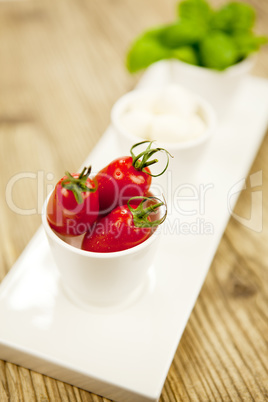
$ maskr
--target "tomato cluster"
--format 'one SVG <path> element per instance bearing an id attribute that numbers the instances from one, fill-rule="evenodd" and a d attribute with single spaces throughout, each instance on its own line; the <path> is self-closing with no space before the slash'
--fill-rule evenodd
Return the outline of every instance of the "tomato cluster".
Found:
<path id="1" fill-rule="evenodd" d="M 164 148 L 152 148 L 152 142 L 144 141 L 133 146 L 130 151 L 131 156 L 121 157 L 111 162 L 99 172 L 93 179 L 89 178 L 91 167 L 83 169 L 81 173 L 71 174 L 67 171 L 64 176 L 57 184 L 49 199 L 47 207 L 47 220 L 52 229 L 59 234 L 65 236 L 77 236 L 84 235 L 82 246 L 83 250 L 98 252 L 110 252 L 119 251 L 133 247 L 143 242 L 151 235 L 154 228 L 165 220 L 166 212 L 161 219 L 152 219 L 152 214 L 156 214 L 159 207 L 165 204 L 154 197 L 150 197 L 149 190 L 153 176 L 161 175 L 167 168 L 170 154 Z M 151 173 L 149 166 L 157 162 L 157 159 L 151 159 L 156 152 L 165 152 L 167 156 L 167 162 L 163 171 L 157 175 Z M 145 143 L 149 143 L 146 149 L 136 156 L 133 152 L 134 148 Z"/>

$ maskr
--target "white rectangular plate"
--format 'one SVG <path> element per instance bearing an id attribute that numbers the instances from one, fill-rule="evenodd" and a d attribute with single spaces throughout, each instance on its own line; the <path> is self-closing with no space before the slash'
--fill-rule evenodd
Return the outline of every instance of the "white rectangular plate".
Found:
<path id="1" fill-rule="evenodd" d="M 176 349 L 230 216 L 228 201 L 233 205 L 238 196 L 265 133 L 268 117 L 268 81 L 261 79 L 249 77 L 241 89 L 225 119 L 221 121 L 194 180 L 199 191 L 199 184 L 207 185 L 209 189 L 205 196 L 205 211 L 200 207 L 200 199 L 192 204 L 197 211 L 194 215 L 182 216 L 178 211 L 179 206 L 172 203 L 168 219 L 169 223 L 176 222 L 178 226 L 166 225 L 156 263 L 140 296 L 132 304 L 106 309 L 83 309 L 75 305 L 65 296 L 43 230 L 39 230 L 0 286 L 0 358 L 23 366 L 117 401 L 128 402 L 157 401 L 159 397 Z M 98 170 L 119 154 L 113 131 L 108 129 L 87 160 Z M 142 86 L 150 85 L 164 79 L 154 72 L 154 76 L 148 74 L 143 77 Z M 261 177 L 258 173 L 252 181 L 252 186 L 261 184 Z"/>

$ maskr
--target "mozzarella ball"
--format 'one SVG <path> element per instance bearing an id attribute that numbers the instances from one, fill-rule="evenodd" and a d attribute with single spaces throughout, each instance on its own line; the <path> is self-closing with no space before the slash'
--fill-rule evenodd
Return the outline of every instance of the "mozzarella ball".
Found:
<path id="1" fill-rule="evenodd" d="M 120 124 L 122 128 L 127 131 L 131 134 L 145 139 L 150 139 L 151 122 L 153 118 L 152 114 L 146 111 L 142 110 L 138 110 L 134 109 L 135 110 L 130 110 L 126 112 L 121 116 L 120 120 Z"/>
<path id="2" fill-rule="evenodd" d="M 197 108 L 197 104 L 194 98 L 190 92 L 186 90 L 175 85 L 173 85 L 163 90 L 159 97 L 155 100 L 153 112 L 156 114 L 170 114 L 181 115 L 189 117 L 196 112 Z"/>

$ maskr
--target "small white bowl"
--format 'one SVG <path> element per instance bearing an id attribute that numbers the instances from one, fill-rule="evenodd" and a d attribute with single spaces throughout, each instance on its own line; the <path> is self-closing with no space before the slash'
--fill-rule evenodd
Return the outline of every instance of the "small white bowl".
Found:
<path id="1" fill-rule="evenodd" d="M 205 149 L 215 130 L 217 121 L 215 112 L 211 105 L 204 99 L 200 96 L 190 92 L 191 96 L 198 107 L 198 113 L 202 118 L 205 123 L 206 127 L 205 131 L 199 137 L 180 142 L 172 142 L 156 141 L 153 147 L 161 147 L 169 151 L 173 158 L 170 158 L 170 163 L 168 171 L 171 171 L 173 178 L 173 184 L 176 185 L 185 180 L 188 180 L 189 176 L 194 172 L 203 156 Z M 122 96 L 114 105 L 111 112 L 111 120 L 118 139 L 118 144 L 122 153 L 129 153 L 131 146 L 148 138 L 132 134 L 121 122 L 121 116 L 129 109 L 133 102 L 138 102 L 142 103 L 146 97 L 159 97 L 167 87 L 164 86 L 159 88 L 145 88 L 132 91 Z M 158 177 L 153 181 L 163 184 L 167 175 L 166 172 L 163 176 Z M 166 195 L 167 190 L 165 184 L 162 189 Z M 185 88 L 178 86 L 178 89 L 185 91 Z M 160 152 L 156 157 L 162 159 Z"/>
<path id="2" fill-rule="evenodd" d="M 184 86 L 195 92 L 210 102 L 215 109 L 218 117 L 222 118 L 228 110 L 231 103 L 243 81 L 251 71 L 255 63 L 256 57 L 252 56 L 222 71 L 192 65 L 178 60 L 172 60 L 168 61 L 169 65 L 171 81 Z"/>
<path id="3" fill-rule="evenodd" d="M 143 287 L 148 277 L 149 270 L 153 263 L 157 251 L 159 239 L 160 227 L 158 227 L 150 237 L 142 243 L 132 248 L 118 252 L 104 253 L 91 252 L 82 250 L 71 245 L 62 240 L 51 228 L 48 223 L 46 215 L 47 202 L 50 196 L 50 194 L 44 205 L 42 215 L 42 222 L 50 247 L 53 256 L 61 276 L 62 282 L 66 291 L 72 300 L 81 306 L 104 307 L 108 307 L 126 302 Z"/>

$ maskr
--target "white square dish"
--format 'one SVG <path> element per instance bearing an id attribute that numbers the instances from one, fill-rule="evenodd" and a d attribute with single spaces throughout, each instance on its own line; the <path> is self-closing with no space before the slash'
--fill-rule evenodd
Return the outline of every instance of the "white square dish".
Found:
<path id="1" fill-rule="evenodd" d="M 207 186 L 205 209 L 201 207 L 198 199 L 192 206 L 197 212 L 193 215 L 182 216 L 178 204 L 170 199 L 168 224 L 164 226 L 156 263 L 147 278 L 147 282 L 136 297 L 124 304 L 108 308 L 83 308 L 72 303 L 64 292 L 42 228 L 36 234 L 0 286 L 0 358 L 29 368 L 119 402 L 153 402 L 159 399 L 164 382 L 177 347 L 201 288 L 231 213 L 230 206 L 235 203 L 265 133 L 268 120 L 268 81 L 250 76 L 241 88 L 227 116 L 222 120 L 193 181 L 196 188 L 201 191 L 199 186 Z M 87 160 L 97 170 L 120 154 L 113 130 L 108 128 Z M 144 76 L 141 85 L 146 86 L 169 78 L 160 70 Z"/>

